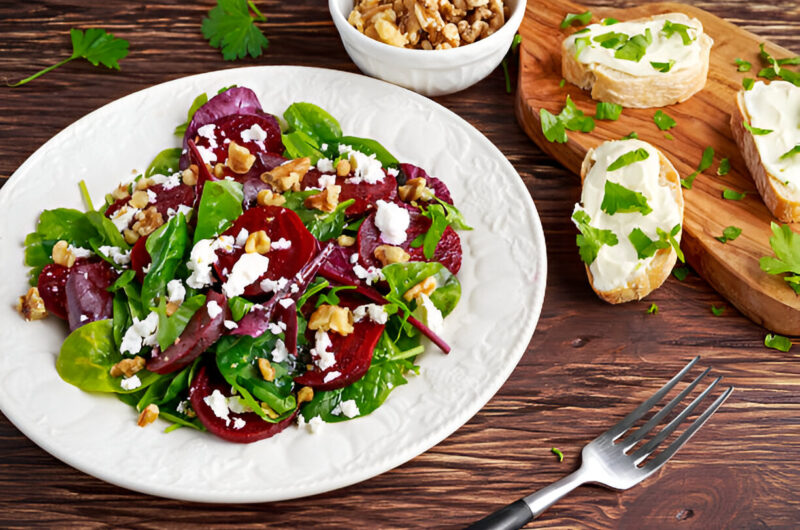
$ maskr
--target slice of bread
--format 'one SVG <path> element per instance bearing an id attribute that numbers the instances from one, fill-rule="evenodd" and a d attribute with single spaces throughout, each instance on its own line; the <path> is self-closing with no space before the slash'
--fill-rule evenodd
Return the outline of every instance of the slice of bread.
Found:
<path id="1" fill-rule="evenodd" d="M 673 247 L 658 249 L 646 266 L 636 268 L 628 279 L 616 287 L 608 289 L 598 287 L 598 282 L 591 269 L 590 265 L 585 265 L 589 282 L 592 288 L 600 298 L 607 302 L 615 304 L 642 299 L 654 290 L 662 285 L 669 275 L 677 259 L 677 253 Z M 674 237 L 679 243 L 682 231 L 684 204 L 679 175 L 670 161 L 664 156 L 662 152 L 651 145 L 637 140 L 640 144 L 644 144 L 651 148 L 658 153 L 658 175 L 652 175 L 659 185 L 667 188 L 669 196 L 668 205 L 677 209 L 678 216 L 681 224 L 681 231 Z M 595 163 L 594 159 L 595 149 L 590 149 L 587 153 L 581 168 L 581 183 L 585 186 L 587 176 Z M 618 233 L 618 245 L 630 244 L 626 237 Z M 625 229 L 627 234 L 638 226 L 633 224 Z M 669 232 L 672 226 L 665 226 L 661 228 Z M 603 178 L 608 181 L 608 172 Z"/>
<path id="2" fill-rule="evenodd" d="M 779 220 L 786 223 L 800 222 L 800 191 L 789 186 L 781 179 L 769 171 L 765 165 L 753 134 L 745 128 L 744 123 L 752 124 L 754 118 L 749 111 L 745 102 L 746 90 L 740 90 L 737 95 L 737 105 L 732 113 L 730 125 L 734 137 L 763 201 L 772 214 Z M 773 81 L 769 86 L 761 82 L 756 83 L 753 90 L 758 90 L 773 85 L 778 86 L 784 83 L 784 88 L 800 92 L 800 88 L 792 86 L 784 81 Z M 800 114 L 796 118 L 800 123 Z"/>
<path id="3" fill-rule="evenodd" d="M 702 31 L 702 23 L 682 13 L 669 13 L 630 21 L 632 23 L 641 23 L 653 21 L 666 21 L 699 27 L 701 33 L 691 45 L 698 45 L 697 58 L 680 65 L 676 64 L 667 72 L 663 73 L 651 66 L 646 54 L 639 62 L 653 70 L 635 75 L 625 70 L 632 62 L 622 59 L 614 59 L 615 66 L 594 62 L 586 63 L 580 62 L 576 56 L 573 36 L 567 37 L 562 43 L 562 74 L 565 79 L 585 90 L 590 90 L 592 98 L 599 101 L 615 103 L 630 108 L 646 108 L 667 106 L 687 100 L 705 86 L 708 71 L 710 51 L 714 41 Z M 603 31 L 611 32 L 615 29 L 615 25 L 603 26 Z"/>

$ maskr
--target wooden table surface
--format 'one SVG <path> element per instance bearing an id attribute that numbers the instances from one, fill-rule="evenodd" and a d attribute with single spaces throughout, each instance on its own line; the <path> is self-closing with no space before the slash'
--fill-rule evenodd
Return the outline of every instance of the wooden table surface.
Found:
<path id="1" fill-rule="evenodd" d="M 404 465 L 366 482 L 316 497 L 271 504 L 233 505 L 195 504 L 155 498 L 118 488 L 75 470 L 43 452 L 0 415 L 0 527 L 103 527 L 148 527 L 206 525 L 300 527 L 459 527 L 577 468 L 581 447 L 633 408 L 696 354 L 738 388 L 724 407 L 670 463 L 640 486 L 622 493 L 584 486 L 558 504 L 530 527 L 622 528 L 787 528 L 800 526 L 800 347 L 785 354 L 762 346 L 765 332 L 729 306 L 722 317 L 713 317 L 709 307 L 725 302 L 693 273 L 683 283 L 671 278 L 645 301 L 612 307 L 598 300 L 589 288 L 574 244 L 575 230 L 568 218 L 579 195 L 578 179 L 542 153 L 523 133 L 514 120 L 512 95 L 506 95 L 500 70 L 475 87 L 437 100 L 475 125 L 510 159 L 531 192 L 545 228 L 550 266 L 546 296 L 539 325 L 525 356 L 502 389 L 472 420 L 436 447 Z M 19 3 L 4 0 L 0 5 L 0 81 L 16 81 L 70 54 L 70 27 L 102 27 L 131 42 L 131 52 L 116 73 L 77 60 L 21 88 L 0 88 L 0 185 L 47 139 L 86 113 L 127 94 L 169 80 L 206 71 L 256 64 L 294 64 L 357 71 L 344 51 L 323 1 L 255 2 L 270 19 L 263 26 L 272 44 L 260 59 L 228 62 L 200 36 L 200 20 L 214 2 L 151 1 L 145 2 L 54 0 Z M 694 3 L 789 49 L 800 53 L 800 1 L 724 0 Z M 566 456 L 561 464 L 549 450 L 557 446 Z M 645 313 L 653 301 L 660 308 L 657 316 Z M 627 5 L 608 0 L 603 5 Z"/>

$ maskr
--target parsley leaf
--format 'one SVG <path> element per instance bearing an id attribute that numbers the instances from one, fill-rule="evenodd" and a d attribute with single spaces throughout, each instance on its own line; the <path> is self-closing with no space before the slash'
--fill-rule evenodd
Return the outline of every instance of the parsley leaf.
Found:
<path id="1" fill-rule="evenodd" d="M 667 232 L 659 228 L 656 229 L 659 239 L 655 240 L 650 239 L 641 229 L 635 228 L 629 235 L 629 239 L 636 250 L 639 259 L 645 259 L 654 255 L 657 250 L 667 248 L 671 245 L 675 250 L 677 255 L 681 262 L 684 262 L 684 256 L 679 244 L 675 238 L 681 229 L 681 224 L 676 224 L 671 231 Z"/>
<path id="2" fill-rule="evenodd" d="M 714 237 L 719 241 L 724 244 L 737 238 L 738 238 L 742 231 L 742 229 L 738 227 L 732 226 L 727 226 L 723 231 L 722 236 Z"/>
<path id="3" fill-rule="evenodd" d="M 725 309 L 725 305 L 718 308 L 714 305 L 712 303 L 711 308 L 712 313 L 716 316 L 720 316 L 724 313 Z"/>
<path id="4" fill-rule="evenodd" d="M 509 50 L 506 54 L 501 63 L 504 74 L 506 91 L 509 95 L 512 91 L 511 82 L 508 66 L 508 60 L 513 57 L 522 41 L 522 36 L 518 33 L 516 33 L 513 38 Z"/>
<path id="5" fill-rule="evenodd" d="M 745 192 L 738 192 L 726 188 L 723 192 L 723 198 L 730 200 L 741 200 L 748 194 Z"/>
<path id="6" fill-rule="evenodd" d="M 639 138 L 638 134 L 634 131 L 633 131 L 626 136 L 621 138 L 622 140 L 631 139 L 637 139 Z"/>
<path id="7" fill-rule="evenodd" d="M 737 58 L 735 60 L 735 64 L 736 64 L 738 68 L 736 69 L 740 72 L 746 72 L 750 71 L 752 66 L 750 62 L 742 60 L 743 59 Z"/>
<path id="8" fill-rule="evenodd" d="M 717 175 L 724 176 L 728 174 L 730 170 L 730 163 L 729 158 L 724 158 L 720 160 L 717 171 Z"/>
<path id="9" fill-rule="evenodd" d="M 647 314 L 657 314 L 659 310 L 658 306 L 654 303 L 653 302 L 649 308 L 648 307 Z"/>
<path id="10" fill-rule="evenodd" d="M 681 179 L 681 185 L 687 189 L 691 189 L 694 181 L 697 176 L 711 166 L 713 162 L 714 151 L 713 147 L 709 146 L 704 151 L 698 169 L 684 179 Z"/>
<path id="11" fill-rule="evenodd" d="M 748 91 L 752 89 L 754 85 L 754 79 L 750 78 L 744 78 L 742 81 L 743 88 Z"/>
<path id="12" fill-rule="evenodd" d="M 217 0 L 217 5 L 209 11 L 208 17 L 203 19 L 201 31 L 212 47 L 220 48 L 224 59 L 229 60 L 241 59 L 249 55 L 254 58 L 258 57 L 269 44 L 268 40 L 260 29 L 255 25 L 255 21 L 263 22 L 267 19 L 255 6 L 251 0 Z M 249 14 L 251 9 L 255 15 Z"/>
<path id="13" fill-rule="evenodd" d="M 560 82 L 559 83 L 559 88 L 563 88 L 565 86 L 566 82 L 566 80 L 562 78 Z"/>
<path id="14" fill-rule="evenodd" d="M 623 107 L 615 103 L 601 102 L 596 103 L 596 109 L 595 118 L 601 120 L 610 120 L 614 121 L 620 118 Z"/>
<path id="15" fill-rule="evenodd" d="M 589 23 L 592 17 L 591 12 L 587 10 L 586 12 L 578 14 L 568 13 L 564 18 L 560 24 L 560 29 L 565 29 L 577 22 L 581 25 L 585 25 Z"/>
<path id="16" fill-rule="evenodd" d="M 669 72 L 674 65 L 676 61 L 671 59 L 667 62 L 652 62 L 650 63 L 653 68 L 660 72 L 665 73 Z"/>
<path id="17" fill-rule="evenodd" d="M 652 41 L 652 35 L 648 27 L 644 35 L 640 34 L 629 38 L 621 47 L 616 50 L 614 57 L 623 60 L 629 60 L 635 62 L 639 62 L 645 54 L 648 47 Z"/>
<path id="18" fill-rule="evenodd" d="M 765 346 L 769 348 L 778 350 L 783 352 L 787 352 L 791 349 L 792 345 L 791 341 L 787 337 L 780 335 L 774 334 L 767 334 L 764 341 Z"/>
<path id="19" fill-rule="evenodd" d="M 604 26 L 608 26 L 613 25 L 619 23 L 619 20 L 618 20 L 614 18 L 604 18 L 606 19 L 602 19 L 601 24 Z"/>
<path id="20" fill-rule="evenodd" d="M 645 160 L 649 158 L 649 154 L 645 148 L 639 148 L 624 154 L 619 157 L 606 168 L 608 172 L 614 171 L 634 163 Z"/>
<path id="21" fill-rule="evenodd" d="M 691 38 L 688 33 L 689 26 L 682 24 L 678 23 L 674 23 L 668 20 L 666 20 L 663 27 L 661 31 L 668 39 L 672 37 L 677 32 L 680 36 L 684 45 L 689 45 L 694 39 Z"/>
<path id="22" fill-rule="evenodd" d="M 785 65 L 796 65 L 800 64 L 800 56 L 780 59 L 773 58 L 764 48 L 764 43 L 760 43 L 760 55 L 762 62 L 770 66 L 759 71 L 758 76 L 770 79 L 780 78 L 797 86 L 800 86 L 800 73 L 791 71 L 782 67 Z"/>
<path id="23" fill-rule="evenodd" d="M 747 121 L 742 121 L 743 125 L 751 134 L 756 135 L 765 135 L 773 132 L 774 130 L 757 128 L 750 125 Z"/>
<path id="24" fill-rule="evenodd" d="M 545 137 L 549 142 L 566 143 L 567 141 L 567 137 L 564 125 L 559 118 L 543 108 L 540 111 L 540 118 L 542 131 Z"/>
<path id="25" fill-rule="evenodd" d="M 615 50 L 619 48 L 627 42 L 629 38 L 628 34 L 616 32 L 609 32 L 598 35 L 592 39 L 595 42 L 599 43 L 602 47 Z"/>
<path id="26" fill-rule="evenodd" d="M 601 205 L 601 210 L 610 215 L 617 213 L 628 213 L 639 212 L 643 215 L 647 215 L 652 212 L 652 208 L 648 206 L 647 198 L 641 193 L 632 190 L 610 180 L 606 180 L 604 190 L 604 196 Z"/>
<path id="27" fill-rule="evenodd" d="M 558 449 L 554 447 L 552 449 L 551 447 L 551 452 L 557 456 L 559 460 L 559 462 L 563 462 L 564 456 L 562 452 Z"/>
<path id="28" fill-rule="evenodd" d="M 773 235 L 769 240 L 770 245 L 776 257 L 762 257 L 759 261 L 760 268 L 769 274 L 794 273 L 783 278 L 800 295 L 800 237 L 787 225 L 779 225 L 773 222 L 771 226 Z"/>
<path id="29" fill-rule="evenodd" d="M 672 273 L 675 278 L 682 282 L 687 276 L 690 270 L 686 267 L 677 267 L 673 269 Z"/>
<path id="30" fill-rule="evenodd" d="M 800 154 L 800 144 L 797 144 L 791 149 L 785 153 L 780 156 L 779 159 L 785 159 L 791 157 L 795 155 Z"/>
<path id="31" fill-rule="evenodd" d="M 558 117 L 564 125 L 566 129 L 573 131 L 591 132 L 595 127 L 595 123 L 592 117 L 585 115 L 583 111 L 579 110 L 571 99 L 569 95 L 567 95 L 565 105 Z"/>
<path id="32" fill-rule="evenodd" d="M 653 117 L 654 123 L 658 126 L 660 130 L 665 131 L 669 130 L 676 125 L 676 121 L 671 117 L 665 113 L 661 110 L 658 110 Z"/>
<path id="33" fill-rule="evenodd" d="M 102 64 L 108 68 L 120 70 L 118 61 L 128 56 L 129 41 L 118 38 L 102 29 L 96 28 L 89 28 L 84 31 L 74 28 L 70 30 L 70 35 L 73 51 L 71 56 L 20 81 L 9 86 L 14 87 L 23 85 L 50 71 L 78 58 L 84 58 L 95 66 Z"/>
<path id="34" fill-rule="evenodd" d="M 572 217 L 581 234 L 576 235 L 576 241 L 582 261 L 587 265 L 591 265 L 595 260 L 600 249 L 603 245 L 614 246 L 618 244 L 618 240 L 615 234 L 610 230 L 595 228 L 589 225 L 591 218 L 584 210 L 576 210 Z"/>

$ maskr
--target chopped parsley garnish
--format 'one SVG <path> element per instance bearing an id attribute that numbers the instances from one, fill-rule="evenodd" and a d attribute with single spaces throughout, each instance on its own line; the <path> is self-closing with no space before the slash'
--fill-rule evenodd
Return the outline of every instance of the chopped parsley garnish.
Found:
<path id="1" fill-rule="evenodd" d="M 619 23 L 619 20 L 618 20 L 614 18 L 606 18 L 601 21 L 602 26 L 608 26 L 613 25 Z"/>
<path id="2" fill-rule="evenodd" d="M 568 13 L 564 18 L 559 26 L 562 30 L 567 28 L 577 22 L 581 25 L 585 25 L 589 23 L 592 17 L 591 12 L 587 10 L 583 13 L 577 14 L 572 13 Z"/>
<path id="3" fill-rule="evenodd" d="M 559 118 L 543 108 L 540 111 L 540 118 L 542 131 L 548 142 L 567 143 L 567 137 L 564 125 Z"/>
<path id="4" fill-rule="evenodd" d="M 586 47 L 590 46 L 591 42 L 589 37 L 579 37 L 574 40 L 575 49 L 574 56 L 577 60 L 581 53 Z"/>
<path id="5" fill-rule="evenodd" d="M 653 302 L 649 308 L 648 307 L 647 314 L 657 314 L 659 310 L 658 306 L 654 303 Z"/>
<path id="6" fill-rule="evenodd" d="M 713 162 L 714 151 L 713 147 L 709 146 L 704 151 L 698 169 L 684 179 L 681 179 L 681 185 L 687 189 L 691 189 L 694 181 L 697 176 L 711 166 Z"/>
<path id="7" fill-rule="evenodd" d="M 586 116 L 585 113 L 577 108 L 571 98 L 567 94 L 565 106 L 560 113 L 556 116 L 544 109 L 540 109 L 540 119 L 543 132 L 548 141 L 552 142 L 565 143 L 567 140 L 566 130 L 586 132 L 591 132 L 595 127 L 594 119 L 590 116 Z"/>
<path id="8" fill-rule="evenodd" d="M 594 37 L 593 40 L 598 43 L 604 48 L 616 50 L 627 42 L 629 38 L 627 34 L 615 32 L 609 32 L 607 33 L 601 34 Z"/>
<path id="9" fill-rule="evenodd" d="M 735 64 L 736 64 L 738 68 L 736 69 L 740 72 L 746 72 L 750 71 L 752 66 L 750 62 L 742 60 L 743 59 L 737 58 L 735 60 Z"/>
<path id="10" fill-rule="evenodd" d="M 217 0 L 217 5 L 208 12 L 208 17 L 202 20 L 202 33 L 212 47 L 221 49 L 224 60 L 232 60 L 241 59 L 249 55 L 254 58 L 260 56 L 269 45 L 269 41 L 261 30 L 255 25 L 255 21 L 262 22 L 266 21 L 266 17 L 259 11 L 251 0 Z"/>
<path id="11" fill-rule="evenodd" d="M 84 58 L 95 66 L 102 64 L 108 68 L 120 70 L 118 61 L 124 58 L 128 55 L 129 42 L 124 39 L 117 38 L 112 34 L 98 28 L 89 28 L 84 31 L 74 28 L 69 31 L 73 51 L 71 56 L 30 76 L 9 86 L 14 87 L 23 85 L 75 59 Z"/>
<path id="12" fill-rule="evenodd" d="M 680 36 L 684 45 L 689 45 L 694 40 L 688 35 L 689 26 L 682 24 L 678 23 L 674 23 L 668 20 L 666 20 L 663 27 L 661 31 L 668 39 L 672 37 L 677 32 Z"/>
<path id="13" fill-rule="evenodd" d="M 672 134 L 668 133 L 664 133 L 664 138 L 671 141 L 672 140 L 674 140 L 674 136 Z"/>
<path id="14" fill-rule="evenodd" d="M 723 231 L 721 236 L 714 237 L 723 244 L 729 242 L 727 241 L 732 241 L 738 238 L 742 231 L 742 229 L 738 227 L 732 226 L 727 226 Z"/>
<path id="15" fill-rule="evenodd" d="M 656 70 L 660 72 L 665 73 L 669 72 L 674 64 L 675 64 L 675 60 L 670 59 L 669 62 L 650 62 L 651 66 Z"/>
<path id="16" fill-rule="evenodd" d="M 652 35 L 650 30 L 648 27 L 643 35 L 641 34 L 630 37 L 623 45 L 616 50 L 614 57 L 623 60 L 629 60 L 635 62 L 639 62 L 645 54 L 648 46 L 652 43 Z"/>
<path id="17" fill-rule="evenodd" d="M 676 121 L 671 117 L 665 113 L 661 110 L 657 110 L 653 117 L 653 120 L 660 130 L 665 131 L 669 130 L 676 125 Z"/>
<path id="18" fill-rule="evenodd" d="M 765 135 L 773 132 L 773 130 L 757 128 L 752 126 L 745 120 L 742 121 L 743 125 L 751 134 L 756 135 Z"/>
<path id="19" fill-rule="evenodd" d="M 649 154 L 645 148 L 639 148 L 624 154 L 619 157 L 606 168 L 608 172 L 614 171 L 622 168 L 634 163 L 645 160 L 649 158 Z"/>
<path id="20" fill-rule="evenodd" d="M 769 348 L 778 350 L 784 352 L 788 352 L 792 346 L 792 342 L 787 337 L 780 335 L 770 333 L 766 335 L 764 342 L 765 346 Z"/>
<path id="21" fill-rule="evenodd" d="M 711 308 L 711 312 L 716 316 L 720 316 L 724 313 L 725 309 L 725 305 L 718 308 L 714 305 L 712 303 Z"/>
<path id="22" fill-rule="evenodd" d="M 637 139 L 639 138 L 638 134 L 634 131 L 633 131 L 621 139 L 624 140 L 633 139 Z"/>
<path id="23" fill-rule="evenodd" d="M 728 174 L 730 170 L 730 161 L 727 157 L 720 160 L 717 171 L 717 175 L 724 176 Z"/>
<path id="24" fill-rule="evenodd" d="M 723 198 L 730 200 L 741 200 L 748 194 L 745 192 L 738 192 L 726 188 L 723 192 Z"/>
<path id="25" fill-rule="evenodd" d="M 688 267 L 677 267 L 673 269 L 672 273 L 675 278 L 679 281 L 683 282 L 688 275 L 689 271 Z"/>
<path id="26" fill-rule="evenodd" d="M 559 88 L 563 88 L 565 86 L 566 82 L 566 80 L 562 78 L 560 82 L 559 83 Z"/>
<path id="27" fill-rule="evenodd" d="M 748 91 L 752 89 L 754 85 L 755 80 L 751 78 L 744 78 L 742 81 L 743 88 Z"/>
<path id="28" fill-rule="evenodd" d="M 618 119 L 622 113 L 623 107 L 615 103 L 601 102 L 596 103 L 596 109 L 595 118 L 601 120 L 610 120 L 614 121 Z"/>
<path id="29" fill-rule="evenodd" d="M 759 263 L 761 269 L 769 274 L 776 274 L 793 273 L 783 279 L 794 289 L 796 293 L 800 294 L 800 236 L 793 231 L 789 225 L 779 225 L 773 222 L 771 228 L 773 235 L 769 240 L 770 245 L 776 257 L 767 256 L 760 258 Z"/>
<path id="30" fill-rule="evenodd" d="M 800 74 L 782 67 L 786 65 L 796 65 L 800 64 L 800 56 L 780 59 L 773 58 L 769 53 L 765 51 L 763 42 L 760 45 L 760 56 L 763 63 L 769 66 L 759 71 L 758 76 L 770 79 L 780 78 L 795 85 L 800 87 Z"/>
<path id="31" fill-rule="evenodd" d="M 603 245 L 614 246 L 618 244 L 618 240 L 615 234 L 611 230 L 595 228 L 590 226 L 591 218 L 584 210 L 576 210 L 572 217 L 581 233 L 576 236 L 576 241 L 582 261 L 587 265 L 591 265 L 595 260 L 600 249 Z"/>
<path id="32" fill-rule="evenodd" d="M 684 262 L 684 256 L 675 237 L 681 231 L 681 224 L 676 224 L 671 231 L 667 232 L 659 228 L 656 229 L 659 239 L 654 241 L 640 229 L 636 227 L 629 235 L 629 239 L 637 252 L 638 259 L 645 259 L 653 256 L 657 250 L 667 248 L 671 246 L 675 249 L 677 255 L 681 262 Z"/>
<path id="33" fill-rule="evenodd" d="M 800 144 L 798 144 L 788 151 L 780 156 L 779 159 L 784 159 L 800 154 Z"/>
<path id="34" fill-rule="evenodd" d="M 564 456 L 562 452 L 558 449 L 554 447 L 552 449 L 551 447 L 551 452 L 557 456 L 559 461 L 559 462 L 563 462 L 564 458 Z"/>
<path id="35" fill-rule="evenodd" d="M 652 212 L 652 208 L 648 206 L 647 198 L 641 193 L 632 190 L 610 180 L 606 180 L 604 190 L 604 196 L 601 205 L 601 210 L 610 215 L 617 213 L 629 213 L 638 212 L 643 215 L 647 215 Z"/>

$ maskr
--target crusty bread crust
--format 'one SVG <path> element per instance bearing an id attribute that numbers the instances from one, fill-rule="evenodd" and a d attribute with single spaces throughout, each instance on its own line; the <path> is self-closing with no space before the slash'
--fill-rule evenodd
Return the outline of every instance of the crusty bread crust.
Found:
<path id="1" fill-rule="evenodd" d="M 648 267 L 639 270 L 636 276 L 623 287 L 609 291 L 602 291 L 595 288 L 593 276 L 588 265 L 585 265 L 587 276 L 591 287 L 600 298 L 609 303 L 614 304 L 640 300 L 662 285 L 669 276 L 677 260 L 677 252 L 671 247 L 657 250 Z M 683 223 L 684 204 L 680 182 L 680 177 L 672 164 L 658 149 L 660 165 L 659 183 L 670 187 L 673 197 L 679 208 L 681 221 Z M 595 162 L 591 159 L 595 149 L 590 149 L 587 153 L 581 168 L 581 184 Z M 680 241 L 680 233 L 676 240 Z"/>
<path id="2" fill-rule="evenodd" d="M 737 105 L 731 116 L 730 126 L 734 137 L 754 182 L 766 206 L 775 217 L 781 221 L 787 223 L 800 222 L 800 202 L 792 198 L 792 191 L 779 179 L 768 172 L 761 160 L 753 135 L 744 128 L 743 121 L 751 122 L 751 118 L 747 111 L 744 100 L 745 90 L 740 90 L 737 95 Z"/>
<path id="3" fill-rule="evenodd" d="M 565 79 L 585 90 L 591 90 L 591 97 L 595 100 L 619 104 L 628 108 L 642 108 L 661 107 L 685 101 L 705 87 L 707 77 L 712 39 L 704 33 L 699 38 L 701 49 L 701 60 L 691 68 L 648 76 L 636 76 L 599 64 L 585 65 L 579 62 L 567 48 L 567 38 L 562 43 L 562 74 Z M 662 18 L 667 19 L 667 14 L 632 20 L 632 22 L 640 22 Z"/>

